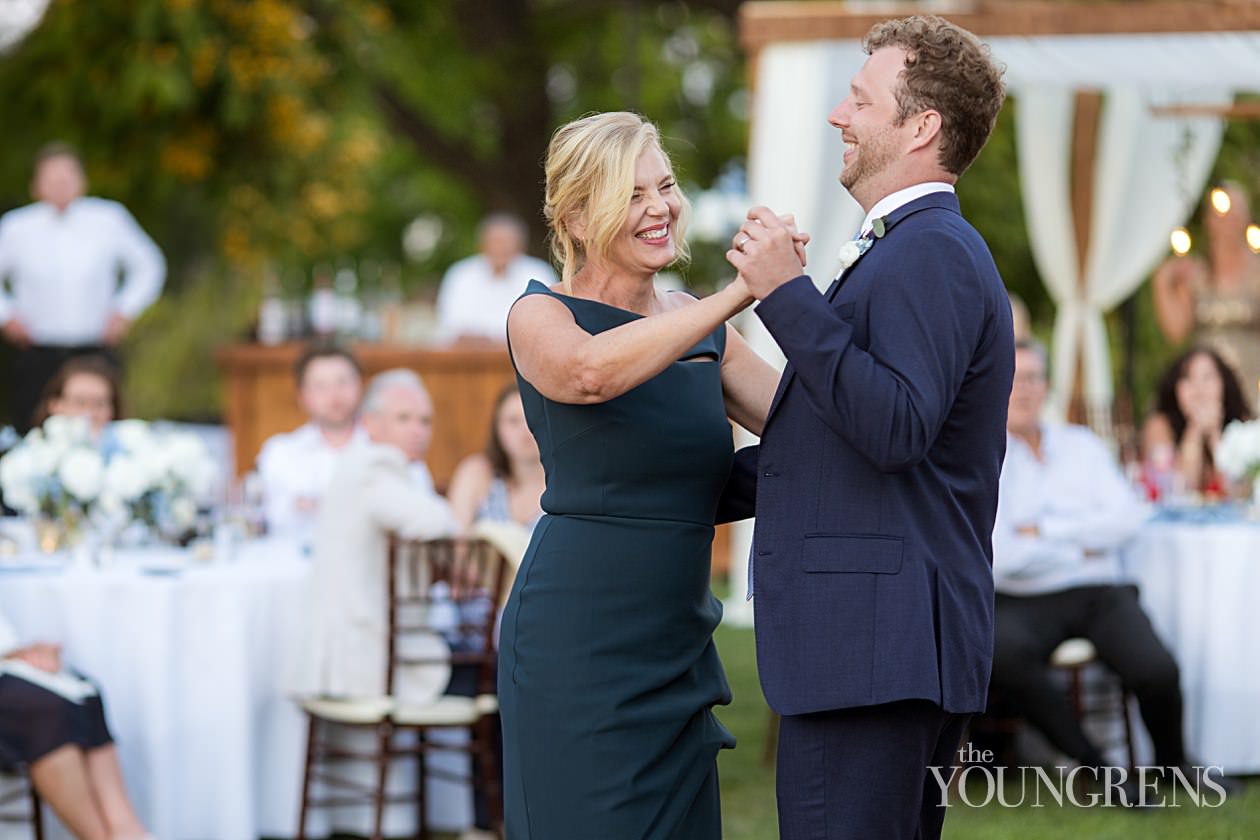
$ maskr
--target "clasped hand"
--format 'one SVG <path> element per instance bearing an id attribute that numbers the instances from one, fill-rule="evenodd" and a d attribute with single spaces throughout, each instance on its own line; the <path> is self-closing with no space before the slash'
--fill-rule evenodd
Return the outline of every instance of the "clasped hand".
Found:
<path id="1" fill-rule="evenodd" d="M 739 273 L 753 296 L 759 300 L 763 299 L 781 285 L 801 274 L 806 262 L 805 246 L 810 240 L 809 235 L 798 231 L 793 215 L 777 215 L 763 205 L 749 209 L 746 221 L 732 239 L 732 248 L 726 252 L 726 258 Z"/>

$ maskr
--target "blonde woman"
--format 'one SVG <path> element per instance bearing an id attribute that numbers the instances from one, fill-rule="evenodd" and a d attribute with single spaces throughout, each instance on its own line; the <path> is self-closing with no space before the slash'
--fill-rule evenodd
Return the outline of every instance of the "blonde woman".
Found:
<path id="1" fill-rule="evenodd" d="M 563 281 L 551 289 L 534 281 L 509 313 L 508 337 L 527 420 L 547 471 L 541 517 L 503 613 L 499 681 L 504 739 L 507 836 L 513 840 L 721 838 L 716 753 L 734 742 L 710 710 L 729 701 L 728 687 L 711 637 L 721 612 L 708 587 L 714 516 L 733 461 L 729 418 L 757 433 L 768 411 L 777 376 L 724 322 L 752 300 L 740 278 L 705 300 L 656 289 L 654 274 L 685 255 L 686 204 L 654 126 L 633 113 L 591 115 L 558 129 L 547 153 L 545 211 Z"/>

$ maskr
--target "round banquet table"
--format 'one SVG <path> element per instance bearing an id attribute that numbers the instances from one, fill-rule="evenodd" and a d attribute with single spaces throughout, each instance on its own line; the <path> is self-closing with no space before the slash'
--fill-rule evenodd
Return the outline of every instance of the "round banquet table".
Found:
<path id="1" fill-rule="evenodd" d="M 24 551 L 0 558 L 0 608 L 25 642 L 43 640 L 61 643 L 64 660 L 100 684 L 130 795 L 151 832 L 164 840 L 251 840 L 295 835 L 306 732 L 305 718 L 286 691 L 290 668 L 302 643 L 304 590 L 310 566 L 296 543 L 265 538 L 236 544 L 229 561 L 199 562 L 191 551 L 173 548 L 121 550 L 96 565 L 67 557 Z M 433 779 L 429 788 L 430 820 L 435 827 L 460 829 L 470 823 L 468 788 Z M 367 834 L 369 808 L 313 813 L 308 824 L 311 836 L 326 836 L 332 819 L 339 826 Z M 409 833 L 414 825 L 414 808 L 397 807 L 386 816 L 386 833 Z M 391 777 L 391 789 L 404 790 L 415 781 L 411 766 Z M 0 837 L 23 837 L 28 828 L 0 826 Z M 49 839 L 70 836 L 51 819 Z"/>
<path id="2" fill-rule="evenodd" d="M 1125 571 L 1139 586 L 1143 605 L 1161 639 L 1167 644 L 1179 664 L 1185 703 L 1185 731 L 1190 758 L 1197 764 L 1222 766 L 1228 774 L 1260 774 L 1260 668 L 1256 667 L 1260 636 L 1260 523 L 1226 511 L 1181 512 L 1167 512 L 1148 524 L 1124 552 Z"/>

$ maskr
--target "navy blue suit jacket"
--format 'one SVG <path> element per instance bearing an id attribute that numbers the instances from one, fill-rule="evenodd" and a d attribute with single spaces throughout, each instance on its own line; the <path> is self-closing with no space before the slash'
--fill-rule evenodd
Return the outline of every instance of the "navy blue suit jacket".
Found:
<path id="1" fill-rule="evenodd" d="M 1006 436 L 1005 424 L 1014 364 L 1011 313 L 1003 284 L 982 237 L 963 219 L 953 193 L 934 193 L 912 201 L 885 217 L 885 232 L 825 295 L 802 275 L 767 295 L 756 311 L 789 360 L 760 441 L 757 468 L 754 597 L 759 672 L 765 696 L 776 712 L 796 714 L 921 698 L 954 713 L 980 712 L 985 706 L 993 649 L 992 535 Z"/>

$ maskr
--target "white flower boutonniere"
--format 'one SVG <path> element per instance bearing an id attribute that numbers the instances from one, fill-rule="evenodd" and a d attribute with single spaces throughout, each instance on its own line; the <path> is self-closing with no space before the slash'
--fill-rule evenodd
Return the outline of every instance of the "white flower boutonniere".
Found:
<path id="1" fill-rule="evenodd" d="M 841 247 L 839 253 L 840 270 L 844 271 L 851 267 L 858 259 L 870 249 L 876 240 L 883 237 L 886 231 L 886 225 L 883 217 L 874 218 L 871 228 L 852 240 L 845 242 Z"/>

